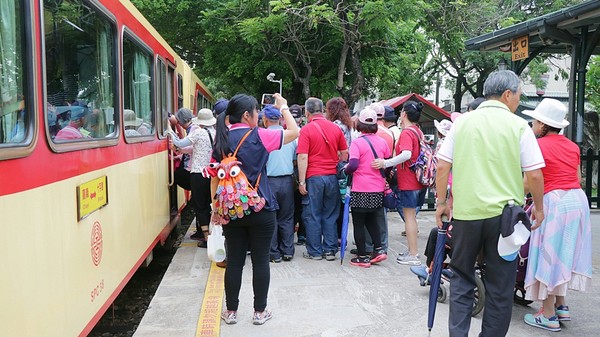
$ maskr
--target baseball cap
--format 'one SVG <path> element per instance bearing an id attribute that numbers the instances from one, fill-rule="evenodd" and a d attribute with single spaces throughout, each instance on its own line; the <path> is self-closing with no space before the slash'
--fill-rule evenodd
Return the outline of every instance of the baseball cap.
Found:
<path id="1" fill-rule="evenodd" d="M 229 101 L 228 99 L 222 98 L 218 100 L 217 101 L 213 107 L 213 111 L 215 114 L 217 116 L 224 112 L 227 108 Z"/>
<path id="2" fill-rule="evenodd" d="M 302 109 L 299 105 L 295 104 L 293 104 L 293 105 L 289 107 L 290 112 L 294 118 L 300 118 L 302 115 Z"/>
<path id="3" fill-rule="evenodd" d="M 268 104 L 263 108 L 262 112 L 267 119 L 272 120 L 279 120 L 281 117 L 281 112 L 276 108 L 272 105 Z"/>
<path id="4" fill-rule="evenodd" d="M 358 119 L 361 123 L 369 125 L 377 124 L 377 113 L 373 110 L 368 107 L 362 110 L 361 110 L 358 116 Z"/>
<path id="5" fill-rule="evenodd" d="M 514 230 L 508 237 L 503 237 L 501 233 L 499 236 L 498 243 L 497 247 L 500 257 L 507 261 L 513 261 L 515 260 L 522 245 L 526 243 L 530 236 L 530 232 L 523 223 L 524 222 L 520 221 L 514 226 Z"/>

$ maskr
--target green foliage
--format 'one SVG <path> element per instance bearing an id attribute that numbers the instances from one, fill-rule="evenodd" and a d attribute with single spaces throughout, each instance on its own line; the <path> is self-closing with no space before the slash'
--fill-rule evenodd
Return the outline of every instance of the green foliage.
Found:
<path id="1" fill-rule="evenodd" d="M 588 71 L 586 75 L 587 80 L 586 89 L 586 97 L 589 102 L 593 107 L 595 111 L 600 113 L 600 56 L 595 56 L 590 59 L 588 66 Z"/>

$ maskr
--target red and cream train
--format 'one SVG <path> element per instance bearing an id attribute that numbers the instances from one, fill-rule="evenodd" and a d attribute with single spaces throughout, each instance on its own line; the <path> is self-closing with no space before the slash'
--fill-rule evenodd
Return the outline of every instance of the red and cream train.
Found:
<path id="1" fill-rule="evenodd" d="M 0 334 L 6 336 L 66 336 L 87 335 L 140 265 L 151 258 L 153 248 L 165 240 L 178 220 L 178 211 L 185 205 L 184 191 L 173 187 L 166 134 L 169 113 L 185 106 L 195 111 L 203 107 L 211 107 L 214 100 L 209 90 L 128 0 L 1 0 L 0 53 L 0 252 Z"/>

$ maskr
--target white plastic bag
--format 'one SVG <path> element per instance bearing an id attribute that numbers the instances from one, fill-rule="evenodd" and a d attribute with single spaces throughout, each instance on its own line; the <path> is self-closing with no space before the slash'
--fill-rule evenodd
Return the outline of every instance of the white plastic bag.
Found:
<path id="1" fill-rule="evenodd" d="M 224 261 L 226 257 L 225 244 L 225 239 L 222 233 L 222 225 L 214 225 L 216 226 L 211 226 L 212 228 L 211 234 L 208 236 L 207 245 L 207 253 L 209 259 L 215 262 L 220 262 Z"/>

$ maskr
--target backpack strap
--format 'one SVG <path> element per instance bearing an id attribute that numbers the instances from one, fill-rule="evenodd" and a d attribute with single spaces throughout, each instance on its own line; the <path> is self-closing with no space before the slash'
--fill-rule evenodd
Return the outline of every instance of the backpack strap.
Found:
<path id="1" fill-rule="evenodd" d="M 238 151 L 242 144 L 247 138 L 253 130 L 254 129 L 250 129 L 241 139 L 238 144 L 232 156 L 235 157 L 236 157 Z M 259 174 L 255 183 L 253 187 L 249 180 L 248 179 L 248 183 L 253 189 L 257 189 L 257 188 L 259 185 L 260 180 L 262 173 L 263 172 L 259 173 Z"/>
<path id="2" fill-rule="evenodd" d="M 421 144 L 422 140 L 423 142 L 424 134 L 422 138 L 421 136 L 414 128 L 408 127 L 403 129 L 404 130 L 411 130 L 417 137 L 419 149 L 420 152 Z M 409 157 L 408 163 L 409 161 L 409 167 L 411 167 L 414 163 L 414 161 L 413 163 Z"/>
<path id="3" fill-rule="evenodd" d="M 233 154 L 233 157 L 236 157 L 238 151 L 242 144 L 250 134 L 253 130 L 251 128 L 241 139 L 238 144 Z"/>
<path id="4" fill-rule="evenodd" d="M 210 131 L 209 130 L 205 128 L 205 129 L 208 134 L 211 146 L 212 148 L 214 145 L 214 143 L 213 138 Z"/>
<path id="5" fill-rule="evenodd" d="M 373 147 L 371 141 L 365 136 L 360 137 L 362 138 L 367 142 L 371 149 L 375 159 L 379 159 L 378 158 L 377 154 Z M 379 170 L 383 178 L 387 178 L 386 177 L 384 169 L 381 169 Z"/>

